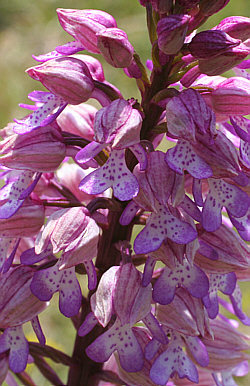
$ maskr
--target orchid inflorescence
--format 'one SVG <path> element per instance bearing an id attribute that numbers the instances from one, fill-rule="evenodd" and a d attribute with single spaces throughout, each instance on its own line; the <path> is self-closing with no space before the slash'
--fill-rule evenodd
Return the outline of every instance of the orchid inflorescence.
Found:
<path id="1" fill-rule="evenodd" d="M 33 105 L 21 104 L 32 112 L 2 129 L 0 147 L 1 156 L 0 225 L 0 384 L 5 380 L 12 386 L 11 373 L 15 373 L 23 386 L 34 384 L 25 370 L 28 362 L 33 362 L 52 385 L 64 385 L 44 357 L 69 366 L 68 386 L 123 385 L 135 386 L 160 385 L 187 386 L 194 383 L 209 386 L 236 386 L 234 377 L 248 374 L 249 338 L 237 329 L 240 324 L 250 326 L 250 319 L 242 309 L 242 295 L 239 283 L 250 279 L 250 190 L 250 120 L 246 117 L 250 112 L 250 62 L 250 19 L 242 16 L 227 17 L 211 30 L 196 32 L 198 28 L 212 15 L 224 8 L 230 0 L 139 0 L 146 12 L 153 57 L 144 66 L 124 31 L 118 28 L 115 19 L 104 11 L 95 10 L 57 9 L 58 17 L 62 28 L 75 39 L 51 52 L 33 57 L 39 64 L 27 70 L 28 75 L 41 83 L 49 91 L 33 91 L 28 95 Z M 59 310 L 66 318 L 71 318 L 77 331 L 74 351 L 72 357 L 48 345 L 38 318 L 55 292 L 59 292 Z M 142 100 L 123 98 L 121 91 L 106 81 L 101 63 L 94 57 L 78 52 L 85 51 L 101 55 L 109 65 L 123 70 L 132 83 L 135 78 Z M 29 342 L 25 336 L 22 325 L 30 321 L 40 343 Z M 83 275 L 87 275 L 89 293 L 84 297 L 80 285 Z M 101 106 L 100 110 L 86 103 L 90 99 L 95 99 Z M 222 76 L 228 70 L 234 71 L 234 77 Z M 133 227 L 139 224 L 141 228 L 136 234 Z"/>

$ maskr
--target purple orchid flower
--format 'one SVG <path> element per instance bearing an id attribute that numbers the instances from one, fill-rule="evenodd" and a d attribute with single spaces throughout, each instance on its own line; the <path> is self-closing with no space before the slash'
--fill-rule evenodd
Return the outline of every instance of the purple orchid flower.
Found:
<path id="1" fill-rule="evenodd" d="M 165 267 L 162 274 L 157 280 L 154 286 L 153 293 L 153 300 L 159 303 L 164 305 L 168 304 L 172 302 L 175 296 L 176 286 L 180 285 L 184 286 L 191 295 L 198 298 L 202 298 L 207 294 L 209 287 L 208 279 L 206 275 L 199 267 L 195 265 L 191 266 L 186 260 L 183 265 L 179 264 L 176 260 L 176 267 L 172 269 Z"/>
<path id="2" fill-rule="evenodd" d="M 70 268 L 68 269 L 60 270 L 61 261 L 59 260 L 56 265 L 46 269 L 35 272 L 30 286 L 31 291 L 39 300 L 48 302 L 52 297 L 55 292 L 59 291 L 59 307 L 60 311 L 63 315 L 67 317 L 71 317 L 77 315 L 81 306 L 82 295 L 80 286 L 75 274 L 74 269 Z"/>
<path id="3" fill-rule="evenodd" d="M 165 385 L 168 381 L 169 377 L 173 376 L 176 371 L 181 379 L 182 378 L 187 377 L 191 382 L 198 383 L 198 371 L 196 367 L 192 361 L 187 357 L 182 349 L 182 343 L 181 336 L 177 333 L 171 330 L 171 338 L 166 350 L 156 359 L 150 371 L 150 378 L 157 384 L 161 385 Z"/>

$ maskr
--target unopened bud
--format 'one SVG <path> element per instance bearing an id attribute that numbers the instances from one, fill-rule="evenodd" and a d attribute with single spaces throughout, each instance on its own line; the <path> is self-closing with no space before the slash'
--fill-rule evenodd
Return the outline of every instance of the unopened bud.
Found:
<path id="1" fill-rule="evenodd" d="M 181 48 L 184 42 L 186 35 L 190 18 L 190 15 L 177 14 L 173 15 L 170 15 L 163 18 L 157 23 L 158 44 L 161 51 L 168 55 L 176 54 Z"/>
<path id="2" fill-rule="evenodd" d="M 114 67 L 119 68 L 126 68 L 131 64 L 133 57 L 134 50 L 133 47 L 128 40 L 127 35 L 125 32 L 117 28 L 109 28 L 103 30 L 97 34 L 97 39 L 98 37 L 97 44 L 99 49 L 101 53 L 107 62 Z"/>
<path id="3" fill-rule="evenodd" d="M 210 76 L 219 75 L 231 69 L 239 64 L 247 57 L 249 53 L 249 49 L 242 43 L 241 44 L 225 52 L 214 57 L 213 60 L 207 59 L 199 59 L 199 70 L 203 73 Z"/>
<path id="4" fill-rule="evenodd" d="M 26 134 L 22 135 L 13 134 L 0 143 L 0 154 L 4 154 L 0 159 L 1 165 L 12 169 L 37 171 L 42 172 L 50 172 L 56 170 L 66 156 L 66 147 L 63 142 L 63 138 L 58 130 L 50 126 L 45 126 Z"/>
<path id="5" fill-rule="evenodd" d="M 232 16 L 224 19 L 215 27 L 214 26 L 213 30 L 218 30 L 226 32 L 227 34 L 236 39 L 240 39 L 244 41 L 250 37 L 250 18 L 239 16 Z"/>
<path id="6" fill-rule="evenodd" d="M 80 60 L 72 57 L 64 57 L 62 58 L 55 59 L 45 62 L 38 66 L 29 68 L 26 72 L 34 79 L 39 81 L 49 90 L 54 94 L 62 98 L 67 102 L 74 105 L 87 101 L 91 96 L 94 89 L 94 83 L 89 70 L 86 64 Z"/>
<path id="7" fill-rule="evenodd" d="M 233 38 L 226 33 L 221 31 L 207 30 L 209 31 L 203 31 L 195 35 L 189 45 L 189 49 L 191 54 L 196 58 L 201 59 L 210 59 L 218 55 L 226 52 L 232 48 L 238 46 L 242 41 Z"/>
<path id="8" fill-rule="evenodd" d="M 210 16 L 218 12 L 228 4 L 230 0 L 200 0 L 199 5 L 200 8 L 203 14 L 207 16 Z"/>
<path id="9" fill-rule="evenodd" d="M 96 34 L 105 28 L 112 28 L 117 27 L 115 19 L 107 13 L 99 10 L 87 10 L 65 9 L 57 9 L 59 21 L 63 29 L 72 36 L 84 46 L 88 51 L 92 53 L 96 53 L 101 54 L 97 46 L 97 38 Z"/>

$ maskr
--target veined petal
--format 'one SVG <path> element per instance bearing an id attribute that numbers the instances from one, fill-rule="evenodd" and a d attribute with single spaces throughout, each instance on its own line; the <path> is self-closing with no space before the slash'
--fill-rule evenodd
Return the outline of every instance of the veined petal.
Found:
<path id="1" fill-rule="evenodd" d="M 117 279 L 118 279 L 117 270 L 118 272 L 121 266 L 113 266 L 103 274 L 98 285 L 97 291 L 91 296 L 90 301 L 92 311 L 99 322 L 104 328 L 110 320 L 113 313 L 114 313 L 113 302 L 113 293 Z"/>

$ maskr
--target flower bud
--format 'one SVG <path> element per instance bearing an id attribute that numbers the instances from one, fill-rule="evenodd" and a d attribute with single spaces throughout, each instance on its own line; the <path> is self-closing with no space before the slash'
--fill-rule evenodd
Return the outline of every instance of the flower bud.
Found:
<path id="1" fill-rule="evenodd" d="M 199 6 L 201 10 L 204 15 L 209 16 L 213 15 L 213 14 L 218 12 L 228 4 L 230 0 L 200 0 L 199 5 Z"/>
<path id="2" fill-rule="evenodd" d="M 34 202 L 30 199 L 26 199 L 26 200 L 16 213 L 9 218 L 5 219 L 0 219 L 0 237 L 28 237 L 33 236 L 37 234 L 41 228 L 44 222 L 45 213 L 44 206 Z"/>
<path id="3" fill-rule="evenodd" d="M 213 60 L 207 59 L 199 59 L 199 70 L 203 73 L 210 76 L 223 74 L 225 72 L 231 69 L 239 64 L 247 57 L 249 53 L 249 49 L 242 43 L 241 44 L 225 52 L 214 57 Z"/>
<path id="4" fill-rule="evenodd" d="M 70 57 L 64 57 L 62 58 L 55 59 L 45 62 L 38 66 L 29 68 L 26 72 L 34 79 L 39 81 L 49 90 L 54 94 L 64 99 L 68 103 L 75 105 L 86 101 L 90 98 L 94 88 L 94 83 L 88 68 L 84 62 L 78 59 Z"/>
<path id="5" fill-rule="evenodd" d="M 78 105 L 68 105 L 60 115 L 57 119 L 57 122 L 62 130 L 79 136 L 92 141 L 94 134 L 93 128 L 95 116 L 97 110 L 94 106 L 82 103 Z"/>
<path id="6" fill-rule="evenodd" d="M 133 57 L 134 50 L 133 47 L 128 40 L 127 35 L 125 32 L 117 28 L 109 28 L 103 30 L 97 34 L 97 44 L 100 51 L 104 58 L 108 63 L 114 67 L 119 68 L 126 68 L 131 64 Z"/>
<path id="7" fill-rule="evenodd" d="M 59 21 L 63 29 L 72 36 L 84 46 L 89 52 L 94 53 L 101 54 L 97 46 L 97 39 L 96 34 L 105 28 L 113 28 L 117 27 L 116 21 L 112 16 L 105 12 L 98 10 L 86 10 L 64 9 L 57 9 Z"/>
<path id="8" fill-rule="evenodd" d="M 231 77 L 220 83 L 218 87 L 211 93 L 211 97 L 214 110 L 219 113 L 225 115 L 231 116 L 238 115 L 246 115 L 250 113 L 250 80 L 242 77 Z"/>
<path id="9" fill-rule="evenodd" d="M 0 301 L 0 328 L 7 328 L 20 325 L 29 321 L 39 314 L 47 307 L 46 303 L 39 300 L 30 292 L 30 284 L 34 274 L 34 269 L 26 266 L 17 266 L 19 267 L 12 268 L 6 273 L 0 276 L 0 284 L 1 288 Z"/>
<path id="10" fill-rule="evenodd" d="M 14 134 L 4 140 L 5 141 L 0 142 L 0 154 L 4 154 L 0 159 L 1 165 L 12 169 L 37 171 L 42 172 L 50 172 L 56 170 L 65 157 L 66 151 L 66 147 L 63 142 L 63 138 L 58 130 L 48 125 L 35 130 L 23 135 Z"/>
<path id="11" fill-rule="evenodd" d="M 196 58 L 201 59 L 209 59 L 226 52 L 232 48 L 238 46 L 242 41 L 233 38 L 226 33 L 221 31 L 207 30 L 209 31 L 203 31 L 195 35 L 189 45 L 189 49 L 191 54 Z"/>
<path id="12" fill-rule="evenodd" d="M 184 42 L 186 35 L 190 18 L 190 15 L 177 14 L 173 15 L 170 15 L 163 18 L 157 23 L 158 44 L 161 51 L 168 55 L 176 54 L 181 48 Z"/>
<path id="13" fill-rule="evenodd" d="M 231 16 L 222 20 L 217 26 L 212 29 L 214 30 L 218 30 L 226 32 L 227 34 L 236 39 L 240 39 L 244 41 L 250 37 L 250 18 L 239 16 Z"/>

